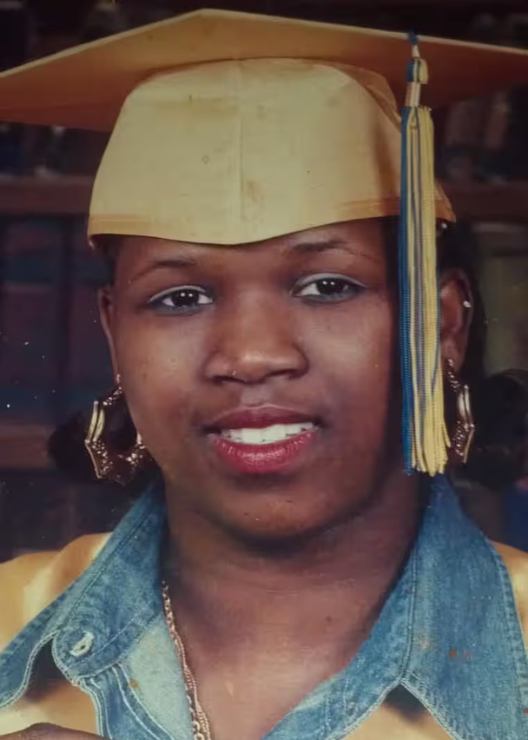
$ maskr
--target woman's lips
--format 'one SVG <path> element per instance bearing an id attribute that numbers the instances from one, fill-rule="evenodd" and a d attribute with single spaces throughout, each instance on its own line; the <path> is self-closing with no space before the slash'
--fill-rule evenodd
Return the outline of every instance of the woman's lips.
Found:
<path id="1" fill-rule="evenodd" d="M 300 410 L 270 405 L 264 405 L 257 407 L 239 407 L 228 411 L 215 418 L 206 429 L 207 436 L 217 457 L 234 472 L 257 475 L 286 471 L 296 465 L 302 456 L 314 442 L 320 430 L 320 420 Z"/>
<path id="2" fill-rule="evenodd" d="M 217 456 L 229 467 L 235 472 L 246 474 L 261 475 L 286 471 L 294 466 L 315 440 L 319 430 L 315 425 L 310 428 L 284 440 L 263 444 L 249 444 L 235 441 L 217 433 L 210 434 L 209 438 Z"/>

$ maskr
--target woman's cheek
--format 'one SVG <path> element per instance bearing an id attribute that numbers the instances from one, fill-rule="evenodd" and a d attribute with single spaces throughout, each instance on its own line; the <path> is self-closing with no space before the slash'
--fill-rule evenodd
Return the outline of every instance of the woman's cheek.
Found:
<path id="1" fill-rule="evenodd" d="M 344 368 L 349 377 L 362 376 L 366 371 L 380 377 L 390 371 L 397 334 L 396 309 L 386 295 L 371 294 L 357 299 L 344 306 L 347 310 L 324 316 L 317 327 L 312 326 L 310 331 L 306 335 L 312 337 L 312 347 L 310 353 L 316 357 L 331 357 L 333 361 L 326 366 L 330 369 Z"/>
<path id="2" fill-rule="evenodd" d="M 361 428 L 365 436 L 377 436 L 386 423 L 388 414 L 392 414 L 392 398 L 398 395 L 399 383 L 399 373 L 396 365 L 397 335 L 397 324 L 393 307 L 388 301 L 372 300 L 362 313 L 358 311 L 354 321 L 346 328 L 342 326 L 341 337 L 334 335 L 333 347 L 326 347 L 325 354 L 333 358 L 333 365 L 328 366 L 331 376 L 325 381 L 325 385 L 340 389 L 343 398 L 342 405 L 354 419 L 353 429 Z"/>
<path id="3" fill-rule="evenodd" d="M 166 417 L 171 418 L 173 425 L 184 417 L 196 384 L 199 343 L 188 336 L 188 332 L 177 332 L 171 322 L 171 318 L 165 320 L 124 323 L 119 327 L 120 331 L 116 345 L 116 355 L 125 393 L 133 420 L 140 431 L 146 436 L 150 428 L 157 425 L 155 421 L 166 425 Z"/>

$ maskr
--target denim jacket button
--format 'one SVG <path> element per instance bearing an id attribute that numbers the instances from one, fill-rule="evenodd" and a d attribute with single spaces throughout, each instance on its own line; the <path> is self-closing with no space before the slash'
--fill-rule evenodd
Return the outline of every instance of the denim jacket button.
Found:
<path id="1" fill-rule="evenodd" d="M 88 631 L 85 631 L 82 638 L 78 641 L 70 651 L 70 655 L 73 657 L 81 657 L 87 654 L 91 650 L 94 640 L 94 634 Z"/>

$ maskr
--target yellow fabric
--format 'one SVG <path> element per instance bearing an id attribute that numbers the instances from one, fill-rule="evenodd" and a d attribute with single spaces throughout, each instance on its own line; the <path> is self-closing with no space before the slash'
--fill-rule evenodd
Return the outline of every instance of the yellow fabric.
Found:
<path id="1" fill-rule="evenodd" d="M 2 609 L 0 620 L 0 653 L 19 631 L 45 608 L 73 582 L 91 563 L 101 550 L 107 539 L 108 535 L 91 535 L 79 538 L 59 552 L 45 552 L 25 555 L 6 563 L 0 564 L 0 589 L 3 604 L 9 604 L 9 609 Z"/>
<path id="2" fill-rule="evenodd" d="M 0 566 L 0 590 L 3 602 L 11 606 L 0 615 L 0 650 L 42 609 L 61 593 L 90 563 L 98 553 L 107 539 L 107 535 L 84 537 L 74 542 L 59 553 L 47 553 L 25 556 Z M 90 699 L 63 679 L 53 675 L 49 680 L 41 680 L 25 698 L 14 705 L 0 710 L 0 734 L 17 731 L 37 722 L 47 722 L 82 731 L 94 733 L 96 729 L 95 714 Z M 426 710 L 403 690 L 398 690 L 348 737 L 352 740 L 378 740 L 389 737 L 393 740 L 443 740 L 450 737 Z M 528 555 L 503 545 L 495 545 L 505 563 L 511 578 L 524 633 L 528 635 Z"/>
<path id="3" fill-rule="evenodd" d="M 20 630 L 69 586 L 90 564 L 106 542 L 107 535 L 80 537 L 59 553 L 41 553 L 22 556 L 13 561 L 0 565 L 0 590 L 3 605 L 10 605 L 2 608 L 0 618 L 0 652 L 4 649 Z M 0 710 L 0 734 L 17 731 L 35 723 L 46 722 L 53 723 L 72 729 L 95 732 L 95 719 L 93 707 L 89 697 L 68 683 L 54 671 L 45 671 L 32 691 L 20 701 L 9 707 Z"/>
<path id="4" fill-rule="evenodd" d="M 395 103 L 385 79 L 362 70 L 300 60 L 253 60 L 200 65 L 159 76 L 137 87 L 125 102 L 97 175 L 90 211 L 89 234 L 129 234 L 222 245 L 254 242 L 330 223 L 399 214 L 400 186 L 400 125 Z M 437 217 L 454 218 L 446 198 L 438 192 Z"/>
<path id="5" fill-rule="evenodd" d="M 96 734 L 96 720 L 91 698 L 61 678 L 52 682 L 47 681 L 44 689 L 29 695 L 12 706 L 0 710 L 0 734 L 20 731 L 32 725 L 41 723 L 54 724 L 68 729 L 81 731 Z"/>

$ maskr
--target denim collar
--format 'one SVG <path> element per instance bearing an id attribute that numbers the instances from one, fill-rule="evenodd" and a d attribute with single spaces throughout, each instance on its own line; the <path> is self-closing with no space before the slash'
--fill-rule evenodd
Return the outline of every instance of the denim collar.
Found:
<path id="1" fill-rule="evenodd" d="M 408 689 L 452 736 L 461 740 L 528 740 L 528 663 L 508 571 L 493 547 L 461 511 L 456 496 L 446 478 L 439 475 L 433 483 L 421 529 L 403 573 L 386 602 L 372 632 L 348 667 L 318 687 L 276 726 L 266 740 L 287 740 L 302 735 L 301 728 L 312 727 L 312 740 L 342 740 L 398 686 Z M 35 659 L 43 646 L 50 643 L 56 664 L 74 686 L 120 662 L 162 612 L 159 583 L 159 552 L 165 524 L 165 508 L 161 492 L 154 487 L 145 493 L 119 525 L 93 564 L 54 602 L 36 617 L 0 655 L 0 707 L 19 699 L 27 689 Z"/>

